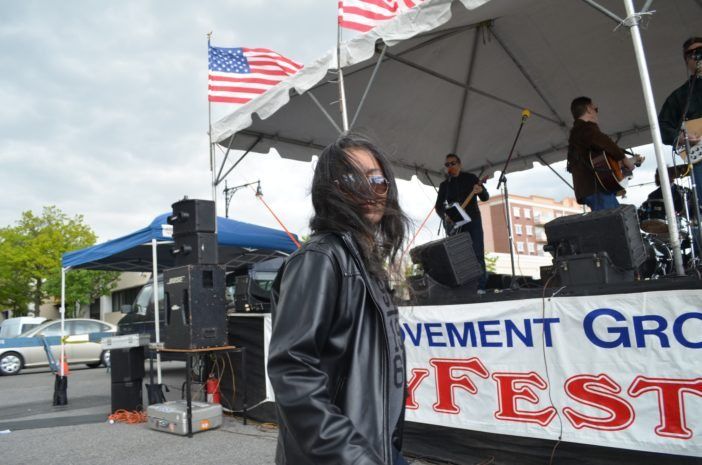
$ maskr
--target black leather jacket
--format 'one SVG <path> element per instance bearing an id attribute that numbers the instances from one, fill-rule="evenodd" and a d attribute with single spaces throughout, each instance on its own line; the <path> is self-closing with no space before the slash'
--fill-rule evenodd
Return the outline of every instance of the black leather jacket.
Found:
<path id="1" fill-rule="evenodd" d="M 404 408 L 397 424 L 390 425 L 388 417 L 388 398 L 397 398 L 397 391 L 390 396 L 389 389 L 396 389 L 390 381 L 388 354 L 389 339 L 384 322 L 385 315 L 394 305 L 385 293 L 368 276 L 355 243 L 348 234 L 338 235 L 332 233 L 316 235 L 286 260 L 273 285 L 272 332 L 268 362 L 268 375 L 275 392 L 279 423 L 279 433 L 276 460 L 277 465 L 392 465 L 392 447 L 400 451 Z"/>

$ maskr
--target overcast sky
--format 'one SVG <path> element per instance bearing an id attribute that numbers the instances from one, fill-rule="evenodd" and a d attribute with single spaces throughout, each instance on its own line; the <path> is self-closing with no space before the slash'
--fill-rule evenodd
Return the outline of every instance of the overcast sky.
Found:
<path id="1" fill-rule="evenodd" d="M 157 0 L 108 2 L 80 1 L 55 2 L 22 0 L 1 2 L 0 13 L 0 181 L 3 195 L 0 201 L 0 227 L 13 224 L 24 210 L 40 211 L 43 206 L 55 205 L 70 215 L 82 214 L 103 242 L 147 225 L 158 214 L 170 210 L 170 204 L 186 195 L 192 198 L 211 198 L 207 142 L 207 33 L 212 31 L 214 46 L 268 47 L 302 63 L 308 63 L 334 46 L 336 38 L 336 0 L 202 0 L 195 2 Z M 250 154 L 227 179 L 230 186 L 261 179 L 264 198 L 292 232 L 305 235 L 311 210 L 309 187 L 313 168 L 311 164 L 280 159 L 277 155 Z M 536 194 L 562 199 L 570 190 L 545 167 L 510 176 L 510 192 L 523 195 Z M 400 182 L 402 204 L 418 226 L 433 206 L 434 190 L 414 180 Z M 248 189 L 234 195 L 229 217 L 276 228 L 275 220 Z M 637 182 L 651 181 L 655 163 L 651 153 Z M 632 188 L 628 203 L 639 203 L 653 187 Z M 434 217 L 417 242 L 435 239 L 438 223 Z M 213 122 L 232 109 L 224 104 L 213 105 Z M 221 187 L 218 192 L 219 215 L 225 215 Z M 555 168 L 569 179 L 562 162 Z M 495 195 L 495 180 L 488 181 L 488 189 Z"/>

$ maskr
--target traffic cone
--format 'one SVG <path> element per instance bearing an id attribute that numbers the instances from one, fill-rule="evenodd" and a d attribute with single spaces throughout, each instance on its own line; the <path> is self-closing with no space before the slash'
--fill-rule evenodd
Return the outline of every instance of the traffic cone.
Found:
<path id="1" fill-rule="evenodd" d="M 63 372 L 64 376 L 68 376 L 70 373 L 69 367 L 67 362 L 65 354 L 62 355 L 60 362 L 61 367 L 63 367 Z"/>

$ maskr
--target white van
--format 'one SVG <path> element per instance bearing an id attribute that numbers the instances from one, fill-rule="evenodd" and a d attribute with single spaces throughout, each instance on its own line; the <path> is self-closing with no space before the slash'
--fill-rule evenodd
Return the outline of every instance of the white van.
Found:
<path id="1" fill-rule="evenodd" d="M 43 323 L 47 319 L 43 317 L 17 317 L 13 318 L 10 318 L 3 321 L 0 327 L 0 339 L 16 337 L 25 332 Z"/>

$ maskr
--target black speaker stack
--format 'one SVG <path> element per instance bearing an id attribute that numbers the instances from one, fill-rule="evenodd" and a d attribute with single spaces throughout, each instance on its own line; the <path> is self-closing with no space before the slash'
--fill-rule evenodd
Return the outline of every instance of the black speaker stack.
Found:
<path id="1" fill-rule="evenodd" d="M 622 205 L 615 208 L 581 214 L 559 217 L 545 224 L 548 245 L 544 248 L 554 256 L 553 267 L 544 273 L 552 276 L 551 285 L 564 285 L 571 286 L 615 283 L 633 281 L 635 276 L 634 270 L 646 260 L 647 254 L 640 231 L 636 208 L 632 205 Z"/>
<path id="2" fill-rule="evenodd" d="M 134 348 L 113 349 L 110 352 L 111 390 L 111 404 L 112 412 L 122 409 L 129 411 L 143 410 L 142 394 L 142 384 L 145 372 L 144 367 L 145 358 L 143 347 L 132 347 Z"/>
<path id="3" fill-rule="evenodd" d="M 175 349 L 196 349 L 223 346 L 227 343 L 226 309 L 225 296 L 225 269 L 218 264 L 215 206 L 214 202 L 196 199 L 184 199 L 172 205 L 173 213 L 167 220 L 173 227 L 174 246 L 170 249 L 175 258 L 176 267 L 164 271 L 165 303 L 165 332 L 164 343 L 166 348 Z"/>
<path id="4" fill-rule="evenodd" d="M 470 235 L 466 233 L 460 233 L 446 238 L 430 242 L 414 248 L 410 252 L 411 260 L 422 267 L 425 275 L 408 278 L 408 284 L 414 300 L 419 304 L 440 303 L 449 303 L 462 300 L 476 293 L 478 282 L 483 272 L 474 252 Z"/>

